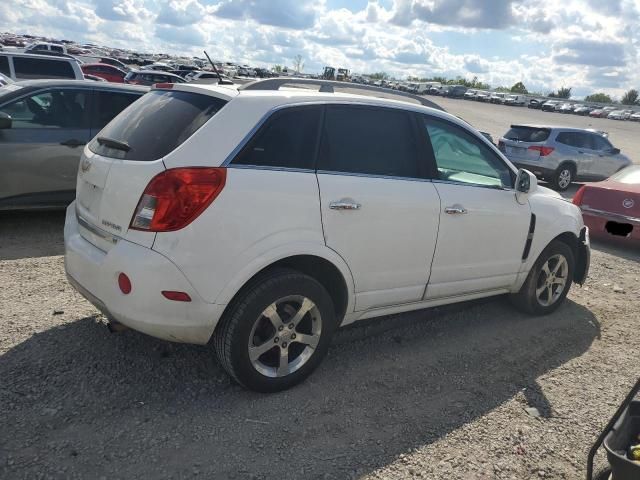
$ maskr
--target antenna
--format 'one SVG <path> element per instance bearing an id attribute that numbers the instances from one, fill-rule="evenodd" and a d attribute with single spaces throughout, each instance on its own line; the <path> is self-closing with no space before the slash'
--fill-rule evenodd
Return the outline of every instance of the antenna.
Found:
<path id="1" fill-rule="evenodd" d="M 228 81 L 224 80 L 213 62 L 206 51 L 203 51 L 205 55 L 210 63 L 214 71 L 217 75 L 219 79 L 219 84 L 222 85 L 232 85 L 234 81 Z"/>

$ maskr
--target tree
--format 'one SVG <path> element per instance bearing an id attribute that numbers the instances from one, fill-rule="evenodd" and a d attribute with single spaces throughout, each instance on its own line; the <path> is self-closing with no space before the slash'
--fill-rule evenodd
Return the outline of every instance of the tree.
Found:
<path id="1" fill-rule="evenodd" d="M 304 68 L 305 63 L 303 57 L 299 54 L 294 57 L 293 62 L 294 71 L 297 73 L 301 73 Z"/>
<path id="2" fill-rule="evenodd" d="M 280 65 L 275 65 L 274 64 L 273 71 L 277 73 L 281 73 L 282 71 L 282 66 Z"/>
<path id="3" fill-rule="evenodd" d="M 638 91 L 634 89 L 630 89 L 630 90 L 626 92 L 622 98 L 621 103 L 625 105 L 634 105 L 638 103 L 639 95 Z"/>
<path id="4" fill-rule="evenodd" d="M 604 93 L 594 93 L 596 94 L 592 94 L 585 97 L 585 101 L 587 102 L 606 103 L 613 103 L 611 97 L 608 95 Z"/>
<path id="5" fill-rule="evenodd" d="M 523 82 L 518 82 L 512 86 L 510 90 L 513 93 L 523 94 L 527 94 L 528 92 Z"/>
<path id="6" fill-rule="evenodd" d="M 389 75 L 385 72 L 375 72 L 377 73 L 370 74 L 369 77 L 374 80 L 385 80 L 389 78 Z"/>
<path id="7" fill-rule="evenodd" d="M 556 92 L 552 92 L 548 94 L 549 97 L 554 98 L 569 99 L 571 95 L 571 92 L 572 88 L 562 87 Z"/>

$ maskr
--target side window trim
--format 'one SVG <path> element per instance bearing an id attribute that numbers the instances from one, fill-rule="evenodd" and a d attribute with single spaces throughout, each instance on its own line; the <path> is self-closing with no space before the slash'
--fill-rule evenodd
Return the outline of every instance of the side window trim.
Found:
<path id="1" fill-rule="evenodd" d="M 455 130 L 461 131 L 478 141 L 481 147 L 487 151 L 502 165 L 510 172 L 511 182 L 511 187 L 500 186 L 502 187 L 449 180 L 445 180 L 438 178 L 437 163 L 431 140 L 425 128 L 424 129 L 427 139 L 434 170 L 433 183 L 442 183 L 495 190 L 515 191 L 515 173 L 499 155 L 482 142 L 484 141 L 478 136 L 464 128 L 443 118 L 425 114 L 419 114 L 422 118 L 429 119 L 433 119 L 446 124 Z"/>

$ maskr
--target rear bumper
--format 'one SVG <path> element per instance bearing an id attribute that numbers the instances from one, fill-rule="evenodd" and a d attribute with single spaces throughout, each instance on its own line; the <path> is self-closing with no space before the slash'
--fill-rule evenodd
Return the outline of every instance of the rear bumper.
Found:
<path id="1" fill-rule="evenodd" d="M 589 208 L 582 209 L 583 221 L 589 227 L 591 234 L 595 237 L 616 239 L 622 241 L 636 243 L 640 246 L 640 219 L 634 217 L 611 213 Z M 607 222 L 615 222 L 619 224 L 628 224 L 632 226 L 631 232 L 626 236 L 613 235 L 607 231 Z"/>
<path id="2" fill-rule="evenodd" d="M 204 302 L 179 269 L 168 259 L 155 251 L 120 238 L 106 253 L 83 238 L 79 231 L 74 202 L 67 209 L 64 232 L 65 244 L 65 270 L 71 284 L 88 300 L 107 316 L 131 328 L 155 337 L 176 342 L 207 344 L 217 322 L 224 311 L 225 306 Z M 185 291 L 191 298 L 192 302 L 180 302 L 168 300 L 160 294 L 162 290 Z M 126 295 L 120 291 L 117 280 L 119 273 L 124 273 L 131 279 L 132 291 Z"/>

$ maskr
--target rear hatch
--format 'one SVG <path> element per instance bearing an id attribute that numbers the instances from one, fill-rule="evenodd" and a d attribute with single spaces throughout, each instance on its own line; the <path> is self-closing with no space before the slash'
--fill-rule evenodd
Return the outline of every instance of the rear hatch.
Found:
<path id="1" fill-rule="evenodd" d="M 517 125 L 512 125 L 509 131 L 499 140 L 499 148 L 510 160 L 531 161 L 538 161 L 542 152 L 542 148 L 549 137 L 551 131 L 549 128 Z"/>
<path id="2" fill-rule="evenodd" d="M 582 208 L 602 211 L 636 219 L 640 219 L 640 186 L 609 181 L 601 183 L 603 185 L 595 184 L 588 184 L 585 188 L 581 203 Z"/>
<path id="3" fill-rule="evenodd" d="M 130 223 L 145 190 L 153 178 L 166 170 L 163 158 L 183 143 L 222 108 L 228 101 L 210 94 L 174 89 L 154 89 L 128 107 L 103 129 L 86 147 L 81 160 L 77 178 L 76 211 L 80 226 L 80 233 L 85 239 L 104 251 L 108 251 L 120 237 L 147 247 L 152 247 L 156 233 L 142 229 L 130 229 Z"/>

